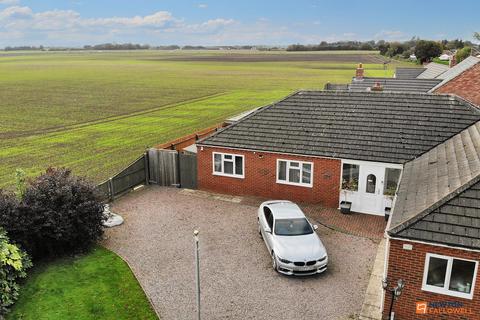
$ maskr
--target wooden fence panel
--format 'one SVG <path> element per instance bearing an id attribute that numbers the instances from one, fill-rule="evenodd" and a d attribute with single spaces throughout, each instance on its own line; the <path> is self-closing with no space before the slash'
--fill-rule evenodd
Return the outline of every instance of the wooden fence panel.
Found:
<path id="1" fill-rule="evenodd" d="M 126 168 L 108 180 L 98 185 L 97 188 L 101 194 L 104 200 L 113 200 L 117 196 L 134 188 L 140 185 L 147 184 L 148 182 L 148 171 L 147 154 L 143 154 L 142 156 L 133 162 Z"/>
<path id="2" fill-rule="evenodd" d="M 178 186 L 179 182 L 178 167 L 178 152 L 174 150 L 156 149 L 153 148 L 148 151 L 149 166 L 149 172 L 150 182 L 157 184 L 161 186 Z"/>

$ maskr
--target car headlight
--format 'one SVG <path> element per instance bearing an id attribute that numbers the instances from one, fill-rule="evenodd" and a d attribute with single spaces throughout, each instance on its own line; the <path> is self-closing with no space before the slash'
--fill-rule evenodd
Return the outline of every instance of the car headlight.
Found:
<path id="1" fill-rule="evenodd" d="M 325 256 L 317 260 L 319 262 L 321 262 L 325 260 L 326 258 L 327 260 L 327 255 L 325 255 Z"/>
<path id="2" fill-rule="evenodd" d="M 287 264 L 293 263 L 292 262 L 286 259 L 280 258 L 278 258 L 280 262 Z"/>

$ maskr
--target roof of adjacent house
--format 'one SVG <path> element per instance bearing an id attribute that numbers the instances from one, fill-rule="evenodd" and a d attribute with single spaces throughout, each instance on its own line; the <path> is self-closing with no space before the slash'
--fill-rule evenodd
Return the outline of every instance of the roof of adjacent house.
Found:
<path id="1" fill-rule="evenodd" d="M 305 155 L 394 163 L 403 163 L 417 157 L 446 140 L 480 119 L 480 111 L 464 101 L 452 96 L 444 95 L 384 92 L 317 91 L 299 91 L 278 102 L 257 111 L 234 124 L 199 142 L 198 145 L 212 146 Z"/>
<path id="2" fill-rule="evenodd" d="M 480 121 L 476 123 L 414 160 L 405 164 L 394 207 L 388 232 L 391 236 L 459 246 L 470 248 L 480 248 Z"/>
<path id="3" fill-rule="evenodd" d="M 449 70 L 449 66 L 447 65 L 431 62 L 424 66 L 426 70 L 416 77 L 419 79 L 432 79 L 436 78 L 440 75 L 448 70 Z"/>
<path id="4" fill-rule="evenodd" d="M 351 84 L 349 86 L 350 91 L 369 91 L 377 82 L 383 87 L 383 91 L 408 92 L 426 93 L 442 81 L 441 80 L 433 79 L 409 79 L 387 78 L 374 78 L 366 77 L 361 80 L 353 79 Z"/>
<path id="5" fill-rule="evenodd" d="M 442 81 L 431 89 L 430 90 L 429 92 L 432 92 L 444 85 L 464 72 L 474 66 L 478 63 L 480 63 L 480 58 L 475 57 L 473 56 L 469 56 L 469 57 L 465 59 L 458 64 L 448 70 L 437 77 L 437 79 L 441 79 Z"/>
<path id="6" fill-rule="evenodd" d="M 415 78 L 426 70 L 426 68 L 420 68 L 408 67 L 404 68 L 398 67 L 396 70 L 395 74 L 395 78 L 400 79 L 413 79 Z"/>

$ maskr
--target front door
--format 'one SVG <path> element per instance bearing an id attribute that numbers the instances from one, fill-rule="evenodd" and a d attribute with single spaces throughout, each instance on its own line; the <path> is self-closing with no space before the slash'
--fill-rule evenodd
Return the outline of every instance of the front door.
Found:
<path id="1" fill-rule="evenodd" d="M 358 212 L 359 212 L 383 215 L 385 210 L 384 205 L 384 198 L 383 194 L 384 182 L 385 168 L 380 166 L 368 165 L 364 165 L 360 165 L 358 187 L 359 198 L 358 207 L 359 205 Z"/>

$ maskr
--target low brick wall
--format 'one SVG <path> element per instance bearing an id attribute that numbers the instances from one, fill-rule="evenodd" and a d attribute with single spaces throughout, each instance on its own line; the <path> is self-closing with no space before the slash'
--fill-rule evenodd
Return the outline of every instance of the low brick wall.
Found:
<path id="1" fill-rule="evenodd" d="M 330 207 L 337 208 L 339 200 L 341 161 L 336 159 L 296 156 L 263 152 L 244 151 L 221 148 L 203 147 L 198 149 L 198 188 L 221 193 L 240 195 L 250 195 L 276 199 L 285 199 L 299 202 L 318 203 Z M 280 184 L 276 183 L 276 164 L 277 159 L 293 160 L 313 162 L 313 187 L 308 187 Z M 243 155 L 245 159 L 245 179 L 213 175 L 213 152 L 222 152 Z"/>
<path id="2" fill-rule="evenodd" d="M 196 143 L 200 139 L 204 138 L 212 134 L 224 126 L 224 124 L 220 124 L 215 126 L 207 128 L 192 134 L 181 137 L 169 142 L 161 144 L 155 146 L 156 149 L 167 149 L 180 151 L 189 146 Z"/>
<path id="3" fill-rule="evenodd" d="M 428 319 L 480 319 L 480 281 L 478 273 L 477 275 L 473 298 L 472 300 L 424 291 L 421 291 L 424 272 L 425 259 L 427 253 L 431 253 L 453 257 L 480 261 L 480 253 L 452 248 L 442 247 L 400 240 L 391 240 L 390 245 L 388 261 L 388 277 L 390 286 L 395 285 L 398 279 L 403 279 L 405 282 L 405 287 L 400 297 L 394 304 L 395 320 Z M 464 307 L 471 310 L 474 314 L 416 314 L 416 302 L 461 302 Z M 388 320 L 388 311 L 391 300 L 390 295 L 385 295 L 383 316 Z M 403 244 L 410 244 L 413 246 L 412 250 L 407 250 L 403 249 Z"/>

